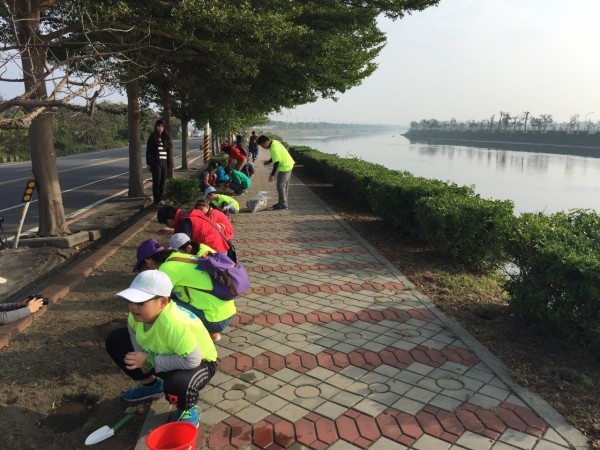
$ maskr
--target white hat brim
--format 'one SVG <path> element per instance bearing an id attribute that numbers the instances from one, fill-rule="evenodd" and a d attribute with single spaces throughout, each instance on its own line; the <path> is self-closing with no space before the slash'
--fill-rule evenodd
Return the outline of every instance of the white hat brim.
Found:
<path id="1" fill-rule="evenodd" d="M 142 303 L 155 297 L 156 295 L 136 289 L 132 288 L 128 288 L 116 294 L 116 296 L 121 297 L 131 302 L 136 303 Z"/>

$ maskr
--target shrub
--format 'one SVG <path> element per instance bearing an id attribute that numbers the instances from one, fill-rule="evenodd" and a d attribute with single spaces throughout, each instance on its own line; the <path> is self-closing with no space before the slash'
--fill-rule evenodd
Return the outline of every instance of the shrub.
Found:
<path id="1" fill-rule="evenodd" d="M 200 195 L 200 184 L 198 179 L 176 179 L 172 178 L 166 180 L 165 187 L 165 198 L 172 201 L 175 204 L 179 206 L 194 202 Z"/>
<path id="2" fill-rule="evenodd" d="M 439 196 L 425 197 L 416 202 L 416 218 L 421 235 L 433 248 L 441 254 L 448 257 L 466 269 L 479 272 L 492 270 L 499 267 L 506 259 L 504 247 L 515 218 L 513 211 L 513 203 L 509 201 L 502 201 L 481 199 L 478 195 L 461 195 L 454 193 L 445 193 Z"/>
<path id="3" fill-rule="evenodd" d="M 511 304 L 522 316 L 547 320 L 558 328 L 561 333 L 572 340 L 590 347 L 600 358 L 600 216 L 593 211 L 574 210 L 551 215 L 537 214 L 524 214 L 516 220 L 515 227 L 507 246 L 510 259 L 519 270 L 511 274 L 506 286 L 511 298 Z"/>
<path id="4" fill-rule="evenodd" d="M 367 197 L 372 210 L 383 218 L 390 220 L 399 231 L 406 235 L 423 240 L 416 218 L 416 206 L 418 201 L 423 198 L 440 196 L 449 193 L 467 195 L 473 195 L 473 187 L 467 186 L 460 186 L 442 181 L 416 177 L 407 172 L 388 171 L 388 173 L 381 177 L 371 185 L 367 193 Z"/>

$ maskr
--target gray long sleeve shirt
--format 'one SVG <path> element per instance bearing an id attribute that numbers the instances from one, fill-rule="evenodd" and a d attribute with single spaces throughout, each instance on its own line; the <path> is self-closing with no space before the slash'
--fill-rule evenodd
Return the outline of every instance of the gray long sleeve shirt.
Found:
<path id="1" fill-rule="evenodd" d="M 21 303 L 8 303 L 4 304 L 0 304 L 0 325 L 8 324 L 19 320 L 24 318 L 30 315 L 31 313 L 30 309 Z"/>

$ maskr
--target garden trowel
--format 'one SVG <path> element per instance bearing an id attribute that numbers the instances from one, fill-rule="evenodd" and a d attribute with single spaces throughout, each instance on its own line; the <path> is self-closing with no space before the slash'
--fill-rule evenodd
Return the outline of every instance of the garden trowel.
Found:
<path id="1" fill-rule="evenodd" d="M 98 443 L 107 439 L 113 436 L 115 432 L 130 420 L 134 417 L 135 413 L 128 413 L 117 423 L 112 427 L 105 425 L 95 431 L 89 435 L 85 441 L 85 445 L 92 445 Z"/>

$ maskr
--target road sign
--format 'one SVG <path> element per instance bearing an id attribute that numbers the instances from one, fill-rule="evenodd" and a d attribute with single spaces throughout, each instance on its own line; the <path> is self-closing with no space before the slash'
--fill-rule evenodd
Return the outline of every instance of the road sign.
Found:
<path id="1" fill-rule="evenodd" d="M 22 198 L 22 202 L 30 202 L 31 200 L 36 187 L 36 183 L 35 180 L 31 180 L 27 182 L 27 187 L 26 185 L 25 191 Z"/>

